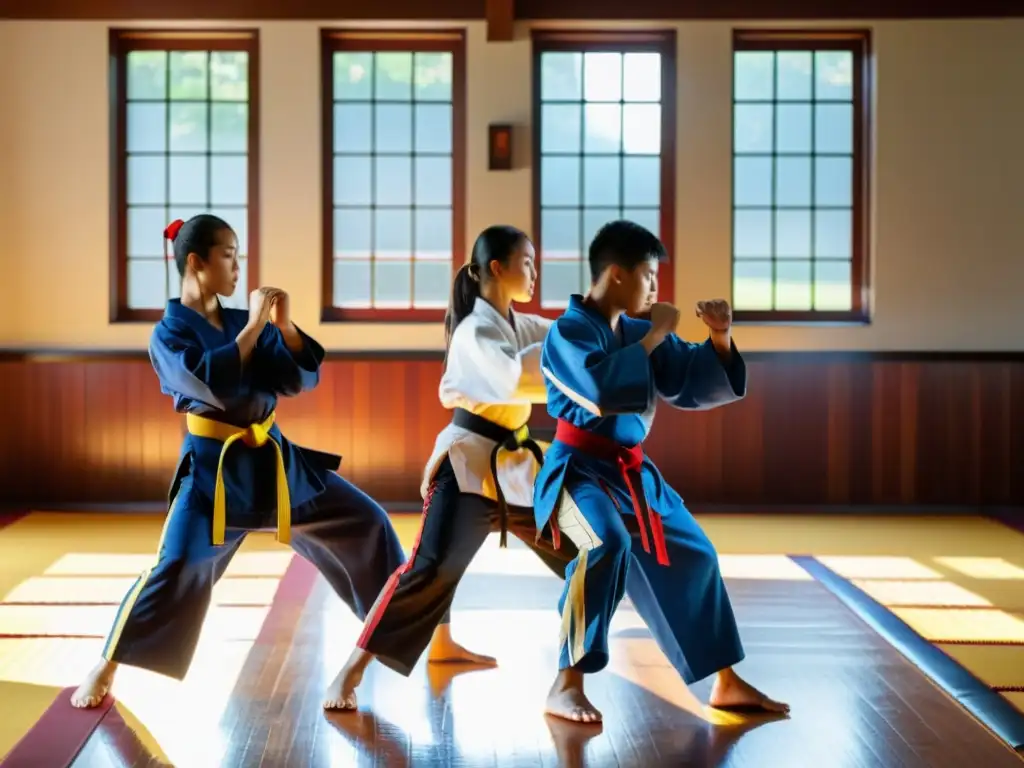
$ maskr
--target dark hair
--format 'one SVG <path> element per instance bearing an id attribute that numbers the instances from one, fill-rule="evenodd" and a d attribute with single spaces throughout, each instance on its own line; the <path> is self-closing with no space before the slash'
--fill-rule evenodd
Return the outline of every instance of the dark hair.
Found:
<path id="1" fill-rule="evenodd" d="M 496 225 L 486 228 L 476 239 L 469 262 L 460 269 L 454 279 L 449 305 L 445 318 L 446 349 L 450 344 L 452 334 L 459 323 L 472 312 L 475 302 L 481 291 L 481 283 L 491 280 L 490 262 L 495 261 L 507 266 L 512 255 L 523 242 L 528 239 L 524 232 L 514 227 L 506 225 Z"/>
<path id="2" fill-rule="evenodd" d="M 643 226 L 628 220 L 617 220 L 606 224 L 598 231 L 589 247 L 589 262 L 592 280 L 596 282 L 604 271 L 610 266 L 615 265 L 627 270 L 633 270 L 639 265 L 653 258 L 660 262 L 667 260 L 667 252 L 659 238 Z"/>
<path id="3" fill-rule="evenodd" d="M 184 222 L 180 220 L 171 223 L 165 231 L 165 237 L 171 241 L 174 257 L 179 275 L 184 277 L 188 255 L 195 252 L 203 261 L 209 260 L 209 250 L 216 245 L 221 231 L 233 229 L 228 223 L 219 217 L 209 214 L 199 214 Z"/>

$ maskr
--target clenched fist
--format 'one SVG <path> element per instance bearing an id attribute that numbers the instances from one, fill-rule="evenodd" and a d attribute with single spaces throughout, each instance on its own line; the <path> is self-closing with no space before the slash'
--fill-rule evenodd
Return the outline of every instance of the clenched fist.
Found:
<path id="1" fill-rule="evenodd" d="M 729 302 L 723 299 L 715 299 L 717 300 L 699 301 L 696 305 L 696 315 L 713 331 L 722 332 L 727 331 L 731 328 L 732 320 L 732 314 Z"/>

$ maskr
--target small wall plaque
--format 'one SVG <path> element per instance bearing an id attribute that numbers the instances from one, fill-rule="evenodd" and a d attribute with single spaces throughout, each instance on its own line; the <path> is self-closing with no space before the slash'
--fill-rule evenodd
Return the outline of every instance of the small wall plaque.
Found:
<path id="1" fill-rule="evenodd" d="M 489 170 L 512 170 L 512 126 L 506 124 L 489 126 Z"/>

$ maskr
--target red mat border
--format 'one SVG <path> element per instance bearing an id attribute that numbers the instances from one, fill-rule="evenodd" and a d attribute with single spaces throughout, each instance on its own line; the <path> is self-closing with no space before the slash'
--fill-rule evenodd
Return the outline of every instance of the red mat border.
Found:
<path id="1" fill-rule="evenodd" d="M 74 709 L 68 700 L 75 689 L 70 687 L 62 690 L 42 716 L 0 763 L 1 768 L 69 768 L 99 726 L 108 716 L 121 718 L 114 707 L 114 696 L 108 695 L 98 708 L 84 710 Z M 282 577 L 267 616 L 255 641 L 255 646 L 279 642 L 282 634 L 289 634 L 295 630 L 292 607 L 305 603 L 312 591 L 318 575 L 314 567 L 300 556 L 295 555 Z"/>

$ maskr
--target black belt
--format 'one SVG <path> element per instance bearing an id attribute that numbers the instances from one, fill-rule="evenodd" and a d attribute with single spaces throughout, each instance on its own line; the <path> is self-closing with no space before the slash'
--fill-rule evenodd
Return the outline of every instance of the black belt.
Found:
<path id="1" fill-rule="evenodd" d="M 539 464 L 543 464 L 543 453 L 539 445 L 530 435 L 529 429 L 525 424 L 516 429 L 505 428 L 483 417 L 461 408 L 455 408 L 453 415 L 453 425 L 495 442 L 496 444 L 490 455 L 490 467 L 494 483 L 500 518 L 500 547 L 507 547 L 508 507 L 498 478 L 497 455 L 500 450 L 517 451 L 524 448 L 530 451 Z"/>

